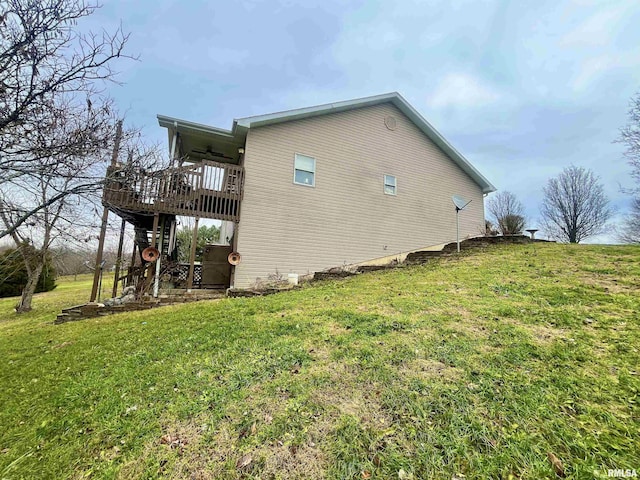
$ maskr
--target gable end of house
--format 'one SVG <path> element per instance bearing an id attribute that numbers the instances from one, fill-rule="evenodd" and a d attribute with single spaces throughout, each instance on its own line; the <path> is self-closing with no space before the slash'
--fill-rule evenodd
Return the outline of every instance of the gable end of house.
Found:
<path id="1" fill-rule="evenodd" d="M 485 194 L 496 191 L 495 187 L 459 152 L 416 110 L 397 92 L 345 101 L 262 115 L 242 118 L 234 120 L 233 131 L 245 136 L 248 130 L 254 128 L 310 118 L 388 103 L 392 104 L 399 110 L 474 181 Z"/>

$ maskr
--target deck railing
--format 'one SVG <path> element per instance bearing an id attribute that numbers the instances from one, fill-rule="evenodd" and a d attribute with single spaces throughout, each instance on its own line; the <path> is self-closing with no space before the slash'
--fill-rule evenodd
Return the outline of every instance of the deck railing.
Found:
<path id="1" fill-rule="evenodd" d="M 244 181 L 244 170 L 241 166 L 207 160 L 151 172 L 119 166 L 108 168 L 103 200 L 106 205 L 116 209 L 133 213 L 138 212 L 149 212 L 191 216 L 224 220 L 238 221 L 240 202 L 242 198 Z"/>

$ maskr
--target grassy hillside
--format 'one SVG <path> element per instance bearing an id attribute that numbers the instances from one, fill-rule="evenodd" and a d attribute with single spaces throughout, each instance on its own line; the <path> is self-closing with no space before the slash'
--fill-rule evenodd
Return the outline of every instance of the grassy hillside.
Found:
<path id="1" fill-rule="evenodd" d="M 456 259 L 443 259 L 424 265 L 318 284 L 296 291 L 263 298 L 221 300 L 133 313 L 55 326 L 51 322 L 59 309 L 87 297 L 89 281 L 63 283 L 53 292 L 36 296 L 36 312 L 20 318 L 11 313 L 12 299 L 0 300 L 0 478 L 399 478 L 532 479 L 557 478 L 549 458 L 558 459 L 567 478 L 606 478 L 607 469 L 640 469 L 640 248 L 533 244 L 526 246 L 496 247 Z"/>

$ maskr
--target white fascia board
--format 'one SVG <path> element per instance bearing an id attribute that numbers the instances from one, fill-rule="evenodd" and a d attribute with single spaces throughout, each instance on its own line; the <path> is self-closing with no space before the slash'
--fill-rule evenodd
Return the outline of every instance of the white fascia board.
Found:
<path id="1" fill-rule="evenodd" d="M 326 114 L 339 112 L 384 103 L 399 95 L 395 92 L 386 94 L 320 105 L 256 116 L 240 118 L 235 120 L 234 123 L 241 127 L 249 128 L 262 126 L 294 120 L 298 120 Z"/>
<path id="2" fill-rule="evenodd" d="M 204 135 L 211 135 L 227 137 L 232 140 L 235 136 L 233 131 L 179 119 L 157 114 L 158 124 L 162 127 L 170 129 L 175 129 L 186 132 Z"/>

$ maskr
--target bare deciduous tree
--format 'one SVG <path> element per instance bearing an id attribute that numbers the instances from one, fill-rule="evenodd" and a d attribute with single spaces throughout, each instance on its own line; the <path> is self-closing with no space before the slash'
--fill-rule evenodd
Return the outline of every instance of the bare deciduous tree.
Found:
<path id="1" fill-rule="evenodd" d="M 5 228 L 13 239 L 23 259 L 27 274 L 28 280 L 16 309 L 19 313 L 31 310 L 31 303 L 35 288 L 51 246 L 57 240 L 73 241 L 78 237 L 82 236 L 83 218 L 91 218 L 87 208 L 90 204 L 85 196 L 91 193 L 83 188 L 88 176 L 98 172 L 93 167 L 104 163 L 100 155 L 61 158 L 59 162 L 43 162 L 41 167 L 32 166 L 31 171 L 13 179 L 9 188 L 0 195 L 0 216 Z M 25 211 L 34 211 L 27 222 L 23 220 Z M 65 192 L 64 196 L 60 197 L 60 192 Z"/>
<path id="2" fill-rule="evenodd" d="M 553 238 L 571 243 L 578 243 L 586 238 L 601 233 L 612 214 L 603 186 L 596 175 L 590 170 L 575 166 L 571 166 L 564 169 L 557 177 L 550 179 L 544 189 L 544 196 L 541 208 L 541 213 L 544 230 Z"/>
<path id="3" fill-rule="evenodd" d="M 95 255 L 93 251 L 83 246 L 77 246 L 65 244 L 51 249 L 51 255 L 55 268 L 57 274 L 61 276 L 69 276 L 73 275 L 76 281 L 77 275 L 90 272 L 89 264 L 90 266 Z"/>
<path id="4" fill-rule="evenodd" d="M 481 233 L 486 236 L 495 236 L 499 233 L 492 221 L 486 220 L 485 221 L 485 226 L 484 231 Z"/>
<path id="5" fill-rule="evenodd" d="M 526 222 L 525 217 L 521 215 L 509 214 L 501 219 L 500 227 L 503 235 L 513 235 L 520 234 L 523 232 Z"/>
<path id="6" fill-rule="evenodd" d="M 114 108 L 109 101 L 105 101 L 99 109 L 91 107 L 68 96 L 62 99 L 49 111 L 50 119 L 39 126 L 38 135 L 41 139 L 42 150 L 36 153 L 37 161 L 26 151 L 12 159 L 10 163 L 13 174 L 0 183 L 0 209 L 11 219 L 0 228 L 0 238 L 12 235 L 23 223 L 33 221 L 40 212 L 69 196 L 86 194 L 99 190 L 104 178 L 103 170 L 95 167 L 106 156 L 114 134 L 116 120 L 113 115 Z M 26 201 L 16 201 L 19 197 L 12 193 L 32 183 L 36 178 L 38 182 L 48 180 L 49 186 L 46 197 L 31 197 Z M 66 138 L 69 144 L 69 149 L 54 148 L 48 150 L 45 145 L 52 139 Z M 73 182 L 62 183 L 58 180 L 73 176 Z"/>
<path id="7" fill-rule="evenodd" d="M 618 231 L 618 240 L 624 243 L 636 244 L 640 244 L 640 197 L 636 197 L 632 199 L 631 210 L 627 215 Z"/>
<path id="8" fill-rule="evenodd" d="M 0 194 L 0 219 L 16 245 L 23 258 L 27 272 L 28 280 L 16 309 L 18 313 L 30 310 L 36 284 L 51 248 L 55 243 L 80 244 L 91 238 L 100 218 L 99 214 L 101 193 L 100 182 L 104 176 L 105 152 L 99 151 L 92 155 L 71 155 L 60 157 L 58 161 L 48 161 L 13 180 L 7 193 Z M 128 168 L 143 168 L 156 165 L 158 158 L 157 147 L 147 147 L 139 138 L 135 131 L 128 130 L 124 133 L 120 148 L 128 151 Z M 60 124 L 57 131 L 50 131 L 49 135 L 58 135 L 64 132 L 68 124 Z M 24 222 L 24 211 L 35 212 Z M 117 158 L 118 150 L 112 153 Z M 65 196 L 60 196 L 60 192 L 65 192 Z"/>
<path id="9" fill-rule="evenodd" d="M 0 28 L 2 33 L 0 47 L 0 131 L 31 124 L 41 111 L 49 108 L 51 97 L 63 93 L 82 91 L 90 95 L 97 93 L 96 81 L 113 79 L 112 60 L 123 55 L 128 36 L 120 28 L 111 34 L 104 32 L 100 35 L 90 33 L 82 34 L 77 28 L 77 21 L 90 15 L 98 8 L 98 4 L 89 4 L 82 0 L 7 0 L 0 4 Z"/>
<path id="10" fill-rule="evenodd" d="M 628 123 L 620 130 L 620 134 L 617 141 L 626 145 L 625 155 L 632 170 L 631 174 L 637 183 L 636 192 L 640 192 L 640 91 L 631 99 L 628 114 Z"/>
<path id="11" fill-rule="evenodd" d="M 617 141 L 626 145 L 626 149 L 624 153 L 631 168 L 631 175 L 637 185 L 631 188 L 623 189 L 623 192 L 634 195 L 631 205 L 631 210 L 624 220 L 618 235 L 620 241 L 627 243 L 640 243 L 640 91 L 631 99 L 628 114 L 628 123 L 620 130 L 620 134 Z"/>
<path id="12" fill-rule="evenodd" d="M 524 228 L 525 224 L 524 207 L 514 194 L 508 191 L 504 191 L 497 194 L 491 198 L 487 203 L 487 209 L 492 216 L 500 232 L 505 235 L 521 233 Z"/>
<path id="13" fill-rule="evenodd" d="M 119 29 L 112 33 L 82 34 L 76 22 L 94 13 L 98 5 L 79 0 L 5 0 L 0 3 L 0 191 L 7 194 L 7 184 L 37 168 L 42 176 L 48 166 L 52 175 L 62 158 L 74 158 L 95 153 L 96 149 L 104 148 L 106 140 L 104 121 L 112 109 L 111 102 L 102 96 L 103 82 L 114 80 L 113 62 L 124 55 L 124 48 L 129 36 Z M 19 226 L 48 205 L 39 203 L 24 211 L 22 220 L 15 223 Z M 78 191 L 59 191 L 48 200 L 54 202 Z M 53 131 L 58 131 L 64 123 L 67 135 L 49 135 Z M 0 232 L 0 238 L 12 234 L 5 229 Z"/>

